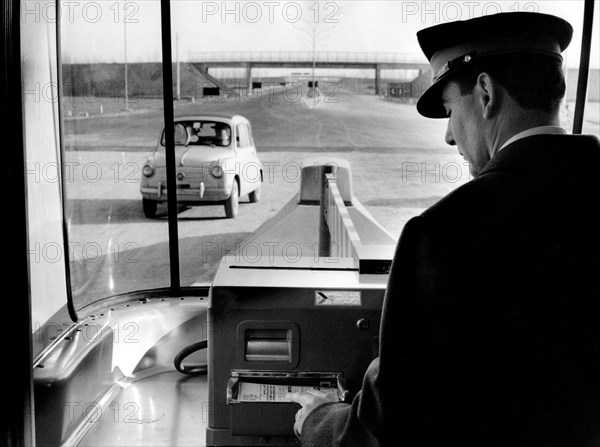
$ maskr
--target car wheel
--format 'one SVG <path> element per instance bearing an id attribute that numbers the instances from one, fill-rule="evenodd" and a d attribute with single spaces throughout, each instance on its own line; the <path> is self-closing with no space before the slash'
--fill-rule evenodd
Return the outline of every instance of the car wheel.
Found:
<path id="1" fill-rule="evenodd" d="M 238 184 L 236 180 L 234 180 L 232 186 L 232 191 L 230 197 L 226 201 L 224 205 L 226 217 L 231 218 L 235 217 L 237 215 L 239 206 L 239 188 Z"/>
<path id="2" fill-rule="evenodd" d="M 262 185 L 260 182 L 257 188 L 257 189 L 249 193 L 249 200 L 252 204 L 253 203 L 259 202 L 261 195 L 261 191 Z"/>
<path id="3" fill-rule="evenodd" d="M 153 218 L 156 216 L 157 206 L 157 202 L 149 199 L 143 198 L 142 202 L 144 215 L 148 218 Z"/>

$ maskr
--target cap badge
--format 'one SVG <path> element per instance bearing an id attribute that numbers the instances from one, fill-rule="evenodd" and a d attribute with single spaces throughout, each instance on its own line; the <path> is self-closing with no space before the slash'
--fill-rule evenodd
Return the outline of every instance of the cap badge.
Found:
<path id="1" fill-rule="evenodd" d="M 435 82 L 441 77 L 448 72 L 456 68 L 460 65 L 470 62 L 472 59 L 472 55 L 466 54 L 468 55 L 463 55 L 448 62 L 441 67 L 441 69 L 436 72 L 432 81 Z"/>

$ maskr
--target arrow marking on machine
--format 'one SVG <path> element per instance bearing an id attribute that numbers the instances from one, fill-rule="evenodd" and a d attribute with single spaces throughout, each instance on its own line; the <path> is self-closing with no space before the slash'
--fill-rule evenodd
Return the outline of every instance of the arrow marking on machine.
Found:
<path id="1" fill-rule="evenodd" d="M 361 306 L 361 295 L 360 291 L 315 291 L 315 305 L 320 306 Z"/>

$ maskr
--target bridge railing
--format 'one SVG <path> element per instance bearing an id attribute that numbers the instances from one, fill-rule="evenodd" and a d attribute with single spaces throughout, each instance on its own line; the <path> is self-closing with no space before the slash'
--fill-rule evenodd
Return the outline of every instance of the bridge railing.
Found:
<path id="1" fill-rule="evenodd" d="M 213 51 L 211 52 L 191 52 L 189 55 L 189 61 L 198 63 L 205 62 L 313 62 L 331 62 L 364 63 L 405 63 L 426 64 L 427 60 L 420 54 L 357 52 L 336 52 L 330 51 L 324 52 L 300 51 L 271 51 L 249 52 L 221 52 Z"/>

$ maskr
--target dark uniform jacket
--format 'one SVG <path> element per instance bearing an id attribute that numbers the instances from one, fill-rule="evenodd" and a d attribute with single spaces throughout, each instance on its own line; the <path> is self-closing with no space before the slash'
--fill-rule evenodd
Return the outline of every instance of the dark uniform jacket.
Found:
<path id="1" fill-rule="evenodd" d="M 423 446 L 600 447 L 600 142 L 596 137 L 575 135 L 538 135 L 520 139 L 498 152 L 479 175 L 406 224 L 402 232 L 392 266 L 382 314 L 379 357 L 369 367 L 360 390 L 351 404 L 335 403 L 320 406 L 307 417 L 302 429 L 302 446 Z"/>

